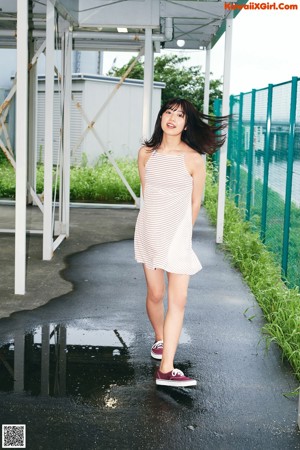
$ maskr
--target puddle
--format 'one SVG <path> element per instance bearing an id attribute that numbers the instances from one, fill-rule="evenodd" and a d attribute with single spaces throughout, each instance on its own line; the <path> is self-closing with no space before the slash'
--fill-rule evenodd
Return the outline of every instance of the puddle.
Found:
<path id="1" fill-rule="evenodd" d="M 183 327 L 179 341 L 180 344 L 187 344 L 191 342 L 191 338 L 187 331 Z"/>
<path id="2" fill-rule="evenodd" d="M 112 408 L 116 408 L 116 399 L 111 398 L 110 391 L 113 386 L 123 386 L 131 382 L 134 377 L 134 368 L 130 361 L 129 347 L 134 338 L 132 333 L 122 330 L 98 330 L 92 320 L 75 321 L 71 324 L 49 324 L 38 326 L 29 331 L 12 331 L 10 339 L 2 344 L 0 348 L 0 392 L 24 392 L 28 395 L 39 396 L 67 397 L 76 402 L 85 403 Z"/>

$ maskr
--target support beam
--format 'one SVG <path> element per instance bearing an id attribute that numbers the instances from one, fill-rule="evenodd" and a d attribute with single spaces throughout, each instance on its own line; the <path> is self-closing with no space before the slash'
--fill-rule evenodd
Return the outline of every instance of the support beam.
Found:
<path id="1" fill-rule="evenodd" d="M 93 133 L 104 154 L 106 155 L 120 177 L 123 183 L 134 200 L 137 205 L 138 203 L 138 199 L 132 189 L 122 172 L 115 161 L 112 155 L 108 152 L 104 145 L 95 128 L 96 127 L 91 127 L 91 130 Z M 84 119 L 88 124 L 91 123 L 87 115 L 80 104 L 78 103 L 77 102 L 77 107 L 80 111 Z"/>
<path id="2" fill-rule="evenodd" d="M 2 116 L 1 114 L 0 117 L 0 137 L 2 132 L 3 133 L 6 143 L 7 148 L 11 156 L 12 155 L 13 157 L 13 151 L 12 146 L 10 140 L 9 134 L 5 121 L 6 118 L 9 110 L 9 108 L 7 108 Z"/>
<path id="3" fill-rule="evenodd" d="M 207 115 L 209 114 L 209 103 L 210 83 L 210 71 L 211 51 L 211 45 L 209 44 L 206 50 L 205 69 L 205 75 L 204 94 L 203 109 L 203 113 Z M 205 185 L 203 190 L 202 197 L 202 203 L 204 202 L 205 196 Z M 206 155 L 203 155 L 203 158 L 206 165 Z"/>
<path id="4" fill-rule="evenodd" d="M 217 222 L 216 243 L 223 243 L 224 225 L 225 201 L 226 193 L 226 179 L 227 157 L 228 138 L 226 140 L 220 151 L 219 178 L 218 203 L 217 218 Z M 224 116 L 229 114 L 229 104 L 230 82 L 231 62 L 232 40 L 232 31 L 233 17 L 231 11 L 226 20 L 225 44 L 223 88 L 222 107 L 222 115 Z"/>
<path id="5" fill-rule="evenodd" d="M 153 54 L 152 29 L 147 29 L 146 27 L 145 32 L 144 58 L 144 80 L 143 103 L 143 127 L 142 131 L 143 139 L 149 139 L 151 135 L 152 117 L 152 107 L 153 85 L 153 73 L 154 69 Z M 141 185 L 140 190 L 140 197 L 138 202 L 137 200 L 137 206 L 141 207 L 143 202 L 142 187 Z"/>
<path id="6" fill-rule="evenodd" d="M 63 231 L 67 237 L 69 236 L 70 218 L 70 165 L 71 143 L 71 133 L 70 129 L 71 125 L 71 112 L 72 90 L 72 34 L 69 30 L 65 32 L 64 43 L 64 105 L 63 128 L 63 177 L 62 181 L 63 189 L 63 200 L 62 221 L 64 225 L 64 229 Z"/>
<path id="7" fill-rule="evenodd" d="M 144 85 L 143 108 L 143 139 L 149 139 L 151 134 L 152 105 L 153 85 L 153 53 L 152 32 L 152 28 L 145 28 L 145 46 L 144 55 L 145 59 L 144 64 Z"/>
<path id="8" fill-rule="evenodd" d="M 59 184 L 59 190 L 58 213 L 58 220 L 54 220 L 54 236 L 60 236 L 63 231 L 63 206 L 64 202 L 63 195 L 63 181 L 64 161 L 63 157 L 64 153 L 64 118 L 64 101 L 65 93 L 64 95 L 65 83 L 65 63 L 64 65 L 65 57 L 65 33 L 62 34 L 61 41 L 61 75 L 58 75 L 58 86 L 60 106 L 60 131 L 58 147 L 58 158 L 56 170 L 56 177 L 59 176 L 60 183 Z M 55 65 L 55 74 L 58 71 Z M 56 194 L 57 188 L 55 185 L 55 192 Z M 56 179 L 55 184 L 56 184 L 57 180 Z"/>
<path id="9" fill-rule="evenodd" d="M 3 102 L 0 106 L 0 114 L 2 114 L 4 110 L 8 107 L 13 97 L 16 92 L 17 86 L 17 78 L 15 77 L 13 84 L 7 96 Z M 18 43 L 17 44 L 18 46 Z"/>
<path id="10" fill-rule="evenodd" d="M 45 92 L 45 132 L 44 171 L 44 205 L 43 228 L 44 232 L 43 239 L 43 260 L 50 260 L 53 255 L 53 235 L 52 212 L 52 183 L 53 161 L 53 120 L 54 98 L 54 32 L 55 28 L 54 23 L 54 7 L 51 1 L 47 0 L 46 33 L 46 69 Z"/>
<path id="11" fill-rule="evenodd" d="M 37 131 L 37 64 L 34 64 L 31 68 L 29 75 L 29 97 L 28 116 L 29 120 L 28 129 L 29 134 L 28 139 L 28 182 L 35 192 L 36 188 L 36 153 L 37 137 L 36 139 Z M 29 46 L 30 60 L 34 57 L 34 42 L 32 38 Z M 29 189 L 28 194 L 28 203 L 32 203 L 34 199 L 31 193 L 31 189 Z"/>
<path id="12" fill-rule="evenodd" d="M 28 0 L 18 0 L 17 7 L 17 91 L 18 93 L 16 101 L 16 197 L 15 220 L 15 294 L 25 295 L 26 273 L 26 203 L 27 181 L 27 140 L 28 118 Z"/>
<path id="13" fill-rule="evenodd" d="M 209 44 L 206 50 L 205 69 L 205 77 L 204 92 L 204 96 L 203 113 L 205 114 L 209 114 L 209 102 L 210 82 L 210 71 L 211 51 L 211 45 Z"/>

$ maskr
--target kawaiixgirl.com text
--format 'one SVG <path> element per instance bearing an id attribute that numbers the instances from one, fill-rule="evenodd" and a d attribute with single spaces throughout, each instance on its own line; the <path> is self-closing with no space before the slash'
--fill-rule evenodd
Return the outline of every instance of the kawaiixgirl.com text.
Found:
<path id="1" fill-rule="evenodd" d="M 245 4 L 238 4 L 229 2 L 225 2 L 224 5 L 224 9 L 227 10 L 298 10 L 298 6 L 297 4 L 275 3 L 277 2 L 269 3 L 270 2 L 262 3 L 258 3 L 252 2 Z"/>

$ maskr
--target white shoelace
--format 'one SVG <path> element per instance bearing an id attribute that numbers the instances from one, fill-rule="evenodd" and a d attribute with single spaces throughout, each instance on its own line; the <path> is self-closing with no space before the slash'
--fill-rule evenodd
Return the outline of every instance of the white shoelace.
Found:
<path id="1" fill-rule="evenodd" d="M 172 372 L 172 376 L 177 376 L 175 375 L 184 376 L 184 374 L 181 370 L 177 369 L 173 369 Z"/>
<path id="2" fill-rule="evenodd" d="M 151 348 L 156 349 L 163 347 L 163 341 L 157 341 L 153 346 L 153 347 Z"/>

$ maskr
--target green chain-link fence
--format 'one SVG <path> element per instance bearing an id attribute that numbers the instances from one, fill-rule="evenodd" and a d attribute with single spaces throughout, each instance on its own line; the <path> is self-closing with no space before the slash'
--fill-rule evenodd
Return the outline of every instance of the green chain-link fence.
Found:
<path id="1" fill-rule="evenodd" d="M 229 194 L 239 208 L 243 210 L 245 217 L 260 234 L 261 238 L 266 245 L 275 255 L 282 268 L 283 275 L 291 284 L 300 286 L 300 78 L 293 77 L 291 81 L 275 85 L 270 85 L 266 88 L 241 94 L 230 98 L 230 111 L 231 117 L 228 133 L 228 166 L 227 173 Z M 215 114 L 220 116 L 221 100 L 215 100 Z"/>

